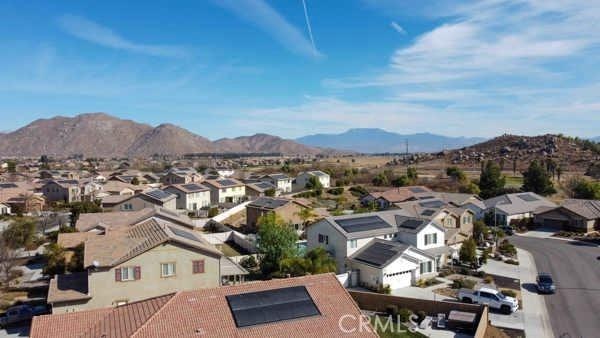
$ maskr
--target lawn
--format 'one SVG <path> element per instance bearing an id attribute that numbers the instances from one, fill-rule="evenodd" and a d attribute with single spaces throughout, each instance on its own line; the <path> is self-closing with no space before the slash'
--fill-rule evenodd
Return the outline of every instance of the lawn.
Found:
<path id="1" fill-rule="evenodd" d="M 506 176 L 506 180 L 505 185 L 507 187 L 511 187 L 520 188 L 523 184 L 523 177 L 521 176 Z"/>
<path id="2" fill-rule="evenodd" d="M 376 330 L 378 335 L 382 338 L 423 338 L 427 336 L 417 332 L 411 332 L 407 330 L 406 326 L 402 325 L 399 330 L 396 323 L 394 322 L 389 325 L 386 326 L 388 318 L 387 316 L 371 316 L 371 323 Z M 379 317 L 379 320 L 382 326 L 376 327 L 375 322 L 375 317 Z M 385 331 L 381 329 L 385 327 Z"/>

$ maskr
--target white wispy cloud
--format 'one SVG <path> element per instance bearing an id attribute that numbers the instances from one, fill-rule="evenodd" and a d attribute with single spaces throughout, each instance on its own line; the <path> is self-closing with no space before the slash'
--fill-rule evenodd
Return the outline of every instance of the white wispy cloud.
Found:
<path id="1" fill-rule="evenodd" d="M 149 55 L 167 57 L 184 57 L 188 55 L 187 49 L 181 47 L 164 45 L 139 43 L 130 40 L 120 35 L 111 29 L 83 17 L 67 14 L 58 18 L 58 24 L 65 32 L 77 38 L 106 47 L 116 49 L 129 51 Z"/>
<path id="2" fill-rule="evenodd" d="M 240 18 L 258 27 L 271 36 L 289 50 L 298 54 L 314 58 L 320 58 L 323 56 L 314 46 L 302 33 L 299 29 L 290 23 L 278 12 L 263 0 L 214 0 L 214 3 L 230 11 Z"/>
<path id="3" fill-rule="evenodd" d="M 390 25 L 391 27 L 399 33 L 403 35 L 407 34 L 406 30 L 396 22 L 394 21 L 392 21 Z"/>

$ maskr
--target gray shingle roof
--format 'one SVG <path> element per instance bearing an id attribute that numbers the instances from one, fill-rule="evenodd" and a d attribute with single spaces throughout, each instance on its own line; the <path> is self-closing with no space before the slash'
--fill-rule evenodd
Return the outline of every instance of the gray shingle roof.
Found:
<path id="1" fill-rule="evenodd" d="M 524 193 L 506 194 L 485 200 L 484 203 L 487 209 L 495 208 L 509 215 L 519 214 L 533 212 L 550 207 L 556 207 L 556 204 L 539 195 L 532 192 L 528 192 Z"/>
<path id="2" fill-rule="evenodd" d="M 273 210 L 283 206 L 291 202 L 291 200 L 280 198 L 264 197 L 260 197 L 254 201 L 249 204 L 248 206 L 257 208 Z"/>

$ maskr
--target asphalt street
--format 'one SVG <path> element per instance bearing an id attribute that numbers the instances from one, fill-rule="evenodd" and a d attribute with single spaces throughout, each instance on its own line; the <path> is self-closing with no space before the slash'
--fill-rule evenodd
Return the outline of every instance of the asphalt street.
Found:
<path id="1" fill-rule="evenodd" d="M 561 338 L 590 337 L 598 337 L 600 330 L 600 246 L 578 242 L 572 242 L 554 239 L 547 239 L 512 236 L 509 240 L 518 247 L 527 250 L 533 255 L 538 272 L 548 272 L 553 276 L 557 289 L 554 295 L 545 295 L 545 301 L 554 335 Z M 535 288 L 535 285 L 524 285 L 524 289 Z"/>

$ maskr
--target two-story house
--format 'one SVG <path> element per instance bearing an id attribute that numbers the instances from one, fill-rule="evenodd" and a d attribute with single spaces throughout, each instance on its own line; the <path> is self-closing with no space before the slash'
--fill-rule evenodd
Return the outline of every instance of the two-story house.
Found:
<path id="1" fill-rule="evenodd" d="M 245 184 L 235 179 L 231 178 L 225 178 L 223 179 L 207 180 L 202 183 L 209 187 L 211 191 L 211 204 L 214 205 L 225 203 L 238 203 L 243 201 L 246 199 L 246 195 Z"/>
<path id="2" fill-rule="evenodd" d="M 330 175 L 322 171 L 317 170 L 315 171 L 308 171 L 299 173 L 295 180 L 296 184 L 299 189 L 304 189 L 309 181 L 311 177 L 316 177 L 319 181 L 322 184 L 323 188 L 328 188 L 331 186 L 330 179 Z"/>
<path id="3" fill-rule="evenodd" d="M 171 168 L 161 177 L 160 182 L 166 185 L 185 184 L 193 183 L 197 183 L 202 182 L 203 178 L 195 169 L 191 168 Z"/>
<path id="4" fill-rule="evenodd" d="M 257 230 L 257 226 L 259 218 L 271 212 L 275 213 L 278 216 L 287 224 L 293 226 L 295 230 L 302 232 L 304 229 L 304 221 L 300 216 L 301 211 L 304 209 L 308 209 L 309 207 L 295 200 L 283 198 L 265 197 L 261 197 L 249 203 L 246 207 L 246 224 L 250 229 Z"/>
<path id="5" fill-rule="evenodd" d="M 42 193 L 48 202 L 61 202 L 70 203 L 74 202 L 81 201 L 81 190 L 78 181 L 74 180 L 51 180 L 44 184 L 41 189 Z"/>
<path id="6" fill-rule="evenodd" d="M 274 193 L 270 196 L 280 196 L 280 191 L 276 187 L 276 186 L 269 182 L 263 181 L 246 183 L 246 194 L 250 199 L 264 196 L 268 196 L 271 192 Z"/>
<path id="7" fill-rule="evenodd" d="M 195 211 L 205 207 L 209 207 L 211 203 L 210 194 L 210 188 L 198 183 L 191 183 L 187 184 L 178 184 L 169 186 L 163 190 L 176 196 L 176 205 L 177 209 L 182 209 L 191 211 Z"/>
<path id="8" fill-rule="evenodd" d="M 288 176 L 284 174 L 278 173 L 280 174 L 271 174 L 260 177 L 260 180 L 264 182 L 268 182 L 275 186 L 277 190 L 278 190 L 282 193 L 288 193 L 292 192 L 292 183 L 293 179 Z"/>
<path id="9" fill-rule="evenodd" d="M 195 232 L 179 225 L 159 219 L 151 218 L 135 225 L 116 227 L 104 233 L 65 233 L 59 235 L 58 243 L 70 248 L 83 242 L 84 248 L 83 265 L 85 272 L 55 276 L 50 282 L 48 294 L 48 303 L 52 305 L 52 313 L 62 313 L 118 306 L 180 291 L 221 286 L 224 279 L 229 279 L 232 274 L 235 281 L 241 282 L 247 272 L 229 259 Z"/>
<path id="10" fill-rule="evenodd" d="M 103 210 L 108 212 L 113 211 L 136 211 L 155 206 L 164 208 L 173 211 L 177 209 L 176 195 L 159 189 L 152 189 L 133 196 L 123 195 L 125 196 L 112 195 L 104 197 L 101 202 Z"/>

